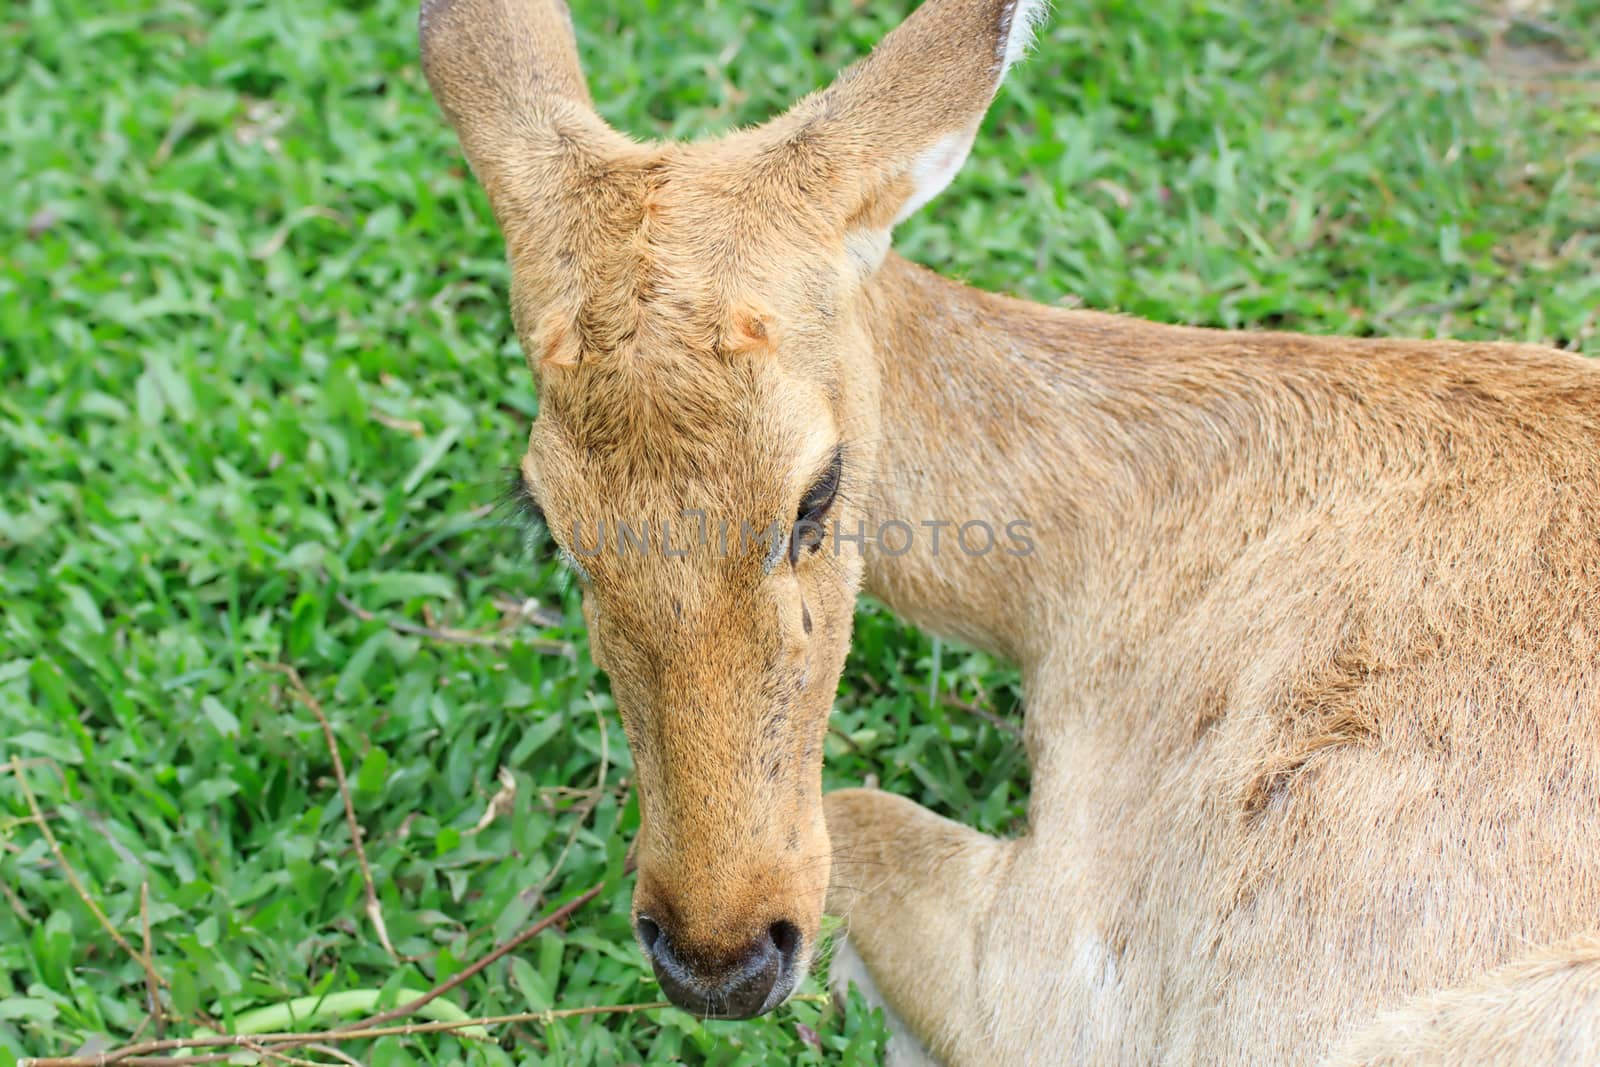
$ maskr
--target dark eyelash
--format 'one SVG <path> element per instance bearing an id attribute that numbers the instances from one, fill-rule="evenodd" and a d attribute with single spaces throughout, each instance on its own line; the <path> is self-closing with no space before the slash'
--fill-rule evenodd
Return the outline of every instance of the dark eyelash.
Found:
<path id="1" fill-rule="evenodd" d="M 829 464 L 821 477 L 812 485 L 800 502 L 796 524 L 814 524 L 819 527 L 825 514 L 837 498 L 842 472 L 842 446 L 836 446 Z M 807 528 L 794 531 L 791 535 L 788 555 L 791 564 L 797 563 L 801 547 L 814 551 L 822 545 L 821 529 Z"/>
<path id="2" fill-rule="evenodd" d="M 520 469 L 514 468 L 509 471 L 509 481 L 501 503 L 511 508 L 519 525 L 523 528 L 525 541 L 531 552 L 540 559 L 559 558 L 568 573 L 586 582 L 590 580 L 588 571 L 570 554 L 557 543 L 551 534 L 548 521 L 542 508 L 534 497 Z"/>
<path id="3" fill-rule="evenodd" d="M 832 504 L 837 494 L 842 470 L 842 447 L 836 447 L 829 464 L 821 477 L 811 487 L 801 501 L 798 516 L 802 521 L 810 518 L 814 518 Z"/>
<path id="4" fill-rule="evenodd" d="M 508 484 L 504 496 L 504 503 L 510 506 L 529 535 L 548 537 L 548 524 L 544 513 L 531 491 L 519 468 L 512 468 L 509 472 Z"/>

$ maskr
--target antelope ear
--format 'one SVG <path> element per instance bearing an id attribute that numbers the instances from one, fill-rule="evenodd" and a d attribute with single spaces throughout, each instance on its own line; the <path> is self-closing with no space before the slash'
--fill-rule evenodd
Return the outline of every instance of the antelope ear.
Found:
<path id="1" fill-rule="evenodd" d="M 950 183 L 967 157 L 981 121 L 1008 67 L 1025 53 L 1034 25 L 1044 16 L 1047 0 L 927 0 L 886 37 L 867 58 L 843 72 L 830 87 L 804 100 L 771 125 L 771 131 L 795 167 L 812 172 L 797 175 L 807 188 L 834 188 L 832 208 L 848 235 L 874 238 L 885 247 L 890 229 L 932 199 Z"/>
<path id="2" fill-rule="evenodd" d="M 559 179 L 563 161 L 572 162 L 574 157 L 606 157 L 629 142 L 608 128 L 594 111 L 577 55 L 570 15 L 564 0 L 423 0 L 418 21 L 422 65 L 433 95 L 455 131 L 472 168 L 487 191 L 504 229 L 509 208 L 519 201 L 550 194 L 549 181 Z"/>

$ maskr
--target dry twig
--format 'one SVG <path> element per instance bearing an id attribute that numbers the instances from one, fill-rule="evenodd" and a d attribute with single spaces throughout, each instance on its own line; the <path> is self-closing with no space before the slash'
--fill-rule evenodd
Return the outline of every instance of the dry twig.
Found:
<path id="1" fill-rule="evenodd" d="M 24 923 L 24 928 L 31 928 L 36 921 L 12 888 L 5 881 L 0 881 L 0 895 L 4 895 L 12 909 Z"/>
<path id="2" fill-rule="evenodd" d="M 332 1032 L 342 1038 L 347 1036 L 352 1029 L 376 1026 L 410 1015 L 427 1003 L 457 987 L 552 925 L 563 920 L 600 893 L 606 884 L 602 881 L 553 911 L 503 944 L 419 998 Z"/>
<path id="3" fill-rule="evenodd" d="M 388 428 L 402 432 L 416 438 L 422 437 L 426 429 L 420 421 L 392 415 L 372 405 L 368 411 L 369 416 L 376 422 Z"/>
<path id="4" fill-rule="evenodd" d="M 523 1022 L 549 1023 L 562 1018 L 608 1014 L 626 1014 L 671 1007 L 667 1001 L 645 1003 L 588 1006 L 449 1021 L 413 1023 L 314 1033 L 274 1033 L 255 1035 L 221 1035 L 147 1042 L 93 1055 L 33 1058 L 21 1061 L 21 1067 L 177 1067 L 183 1065 L 225 1061 L 235 1054 L 226 1052 L 181 1057 L 152 1054 L 202 1048 L 240 1048 L 262 1054 L 276 1048 L 310 1047 L 328 1039 L 350 1040 L 451 1032 L 473 1027 L 507 1025 Z"/>
<path id="5" fill-rule="evenodd" d="M 140 896 L 140 909 L 143 943 L 147 1002 L 147 1007 L 155 1026 L 157 1037 L 164 1038 L 166 1018 L 160 995 L 161 978 L 154 968 L 149 903 L 148 880 L 141 881 Z"/>
<path id="6" fill-rule="evenodd" d="M 499 635 L 490 635 L 456 628 L 416 624 L 406 620 L 379 615 L 363 607 L 343 593 L 336 593 L 336 601 L 363 621 L 378 621 L 397 633 L 419 636 L 441 642 L 502 649 L 512 646 L 512 639 Z M 523 638 L 521 642 L 541 652 L 569 657 L 576 653 L 569 642 L 546 638 Z"/>
<path id="7" fill-rule="evenodd" d="M 968 713 L 981 719 L 1019 740 L 1023 740 L 1023 732 L 1017 725 L 978 705 L 946 695 L 940 702 L 944 705 Z"/>
<path id="8" fill-rule="evenodd" d="M 10 761 L 11 769 L 21 788 L 32 816 L 66 877 L 78 896 L 116 943 L 158 983 L 165 984 L 155 972 L 150 959 L 133 947 L 115 927 L 89 893 L 68 861 L 40 808 L 33 792 L 26 779 L 21 762 L 14 755 Z"/>
<path id="9" fill-rule="evenodd" d="M 588 695 L 598 721 L 600 741 L 600 757 L 595 786 L 589 797 L 580 803 L 575 822 L 561 850 L 548 873 L 534 889 L 524 892 L 523 899 L 536 902 L 557 876 L 579 834 L 603 795 L 606 777 L 609 771 L 609 754 L 607 728 L 603 712 L 591 691 Z"/>
<path id="10" fill-rule="evenodd" d="M 262 663 L 261 668 L 285 675 L 294 696 L 315 715 L 321 725 L 326 745 L 332 759 L 338 787 L 343 800 L 349 831 L 361 871 L 365 891 L 367 915 L 378 935 L 380 942 L 392 958 L 400 959 L 388 935 L 370 866 L 362 842 L 362 833 L 332 726 L 319 702 L 306 686 L 298 671 L 290 665 L 278 663 Z"/>
<path id="11" fill-rule="evenodd" d="M 668 1006 L 663 1002 L 645 1004 L 601 1005 L 451 1021 L 386 1025 L 416 1012 L 424 1005 L 455 988 L 589 902 L 603 890 L 606 883 L 600 881 L 424 995 L 395 1008 L 332 1030 L 244 1035 L 222 1034 L 138 1042 L 91 1055 L 22 1059 L 21 1067 L 176 1067 L 225 1061 L 236 1053 L 225 1052 L 183 1056 L 166 1054 L 191 1049 L 244 1049 L 262 1054 L 269 1048 L 325 1048 L 330 1042 L 390 1036 L 457 1031 L 465 1028 L 539 1021 L 547 1023 L 555 1019 L 583 1015 L 628 1013 Z"/>
<path id="12" fill-rule="evenodd" d="M 288 1064 L 292 1067 L 326 1067 L 318 1061 L 300 1058 L 269 1047 L 252 1043 L 243 1046 L 248 1050 L 273 1062 Z"/>
<path id="13" fill-rule="evenodd" d="M 466 834 L 476 835 L 489 827 L 497 818 L 513 814 L 517 792 L 516 780 L 510 769 L 502 765 L 496 774 L 500 787 L 491 798 L 478 822 Z"/>
<path id="14" fill-rule="evenodd" d="M 318 1042 L 308 1042 L 304 1047 L 309 1051 L 314 1051 L 346 1064 L 350 1067 L 365 1067 L 360 1061 L 334 1046 Z"/>
<path id="15" fill-rule="evenodd" d="M 21 1067 L 166 1067 L 226 1060 L 230 1054 L 210 1054 L 187 1057 L 165 1057 L 145 1054 L 191 1048 L 242 1048 L 264 1054 L 272 1047 L 309 1047 L 328 1038 L 347 1040 L 453 1032 L 467 1028 L 509 1025 L 526 1022 L 549 1024 L 558 1019 L 600 1015 L 628 1014 L 673 1007 L 668 1001 L 642 1003 L 584 1006 L 448 1021 L 435 1021 L 387 1026 L 371 1026 L 318 1033 L 275 1033 L 249 1036 L 223 1035 L 145 1043 L 96 1055 L 29 1059 L 21 1061 Z M 790 999 L 821 1003 L 829 1001 L 827 994 L 800 994 Z"/>
<path id="16" fill-rule="evenodd" d="M 830 734 L 838 739 L 857 755 L 863 755 L 864 751 L 859 743 L 844 730 L 830 722 L 828 730 Z"/>

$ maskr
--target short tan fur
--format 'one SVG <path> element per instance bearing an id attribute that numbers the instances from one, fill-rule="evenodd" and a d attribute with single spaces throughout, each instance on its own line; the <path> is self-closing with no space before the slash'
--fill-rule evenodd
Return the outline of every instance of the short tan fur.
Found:
<path id="1" fill-rule="evenodd" d="M 863 62 L 771 123 L 700 144 L 637 143 L 608 128 L 593 111 L 560 0 L 427 0 L 421 20 L 425 73 L 490 198 L 509 250 L 513 315 L 541 396 L 522 470 L 558 541 L 581 567 L 593 655 L 609 674 L 637 767 L 641 809 L 635 912 L 642 942 L 672 998 L 706 1014 L 749 1015 L 781 1003 L 811 959 L 823 906 L 847 920 L 853 973 L 893 1010 L 911 1039 L 896 1051 L 959 1063 L 1577 1062 L 1600 1056 L 1600 374 L 1576 356 L 1537 346 L 1350 339 L 1181 328 L 1012 300 L 947 281 L 888 252 L 891 227 L 950 181 L 1042 5 L 1036 0 L 927 0 Z M 1014 659 L 1024 670 L 1033 790 L 1026 836 L 993 840 L 876 790 L 820 793 L 821 742 L 863 586 L 918 624 Z M 969 558 L 916 538 L 907 552 L 694 542 L 685 554 L 587 552 L 578 531 L 679 522 L 685 508 L 756 526 L 795 519 L 837 458 L 838 487 L 825 516 L 849 530 L 890 519 L 1027 519 L 1034 552 Z"/>

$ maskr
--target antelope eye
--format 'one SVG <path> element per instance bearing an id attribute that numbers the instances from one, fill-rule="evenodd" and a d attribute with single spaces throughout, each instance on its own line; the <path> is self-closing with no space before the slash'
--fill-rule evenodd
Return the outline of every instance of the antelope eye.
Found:
<path id="1" fill-rule="evenodd" d="M 814 551 L 822 545 L 822 522 L 835 500 L 838 491 L 842 468 L 842 450 L 836 447 L 827 468 L 802 497 L 798 507 L 796 522 L 798 528 L 791 540 L 789 555 L 791 564 L 796 562 L 801 548 Z"/>
<path id="2" fill-rule="evenodd" d="M 814 522 L 821 519 L 833 503 L 838 490 L 842 467 L 842 455 L 840 450 L 836 448 L 826 470 L 808 490 L 801 500 L 798 511 L 797 520 L 803 522 Z"/>

